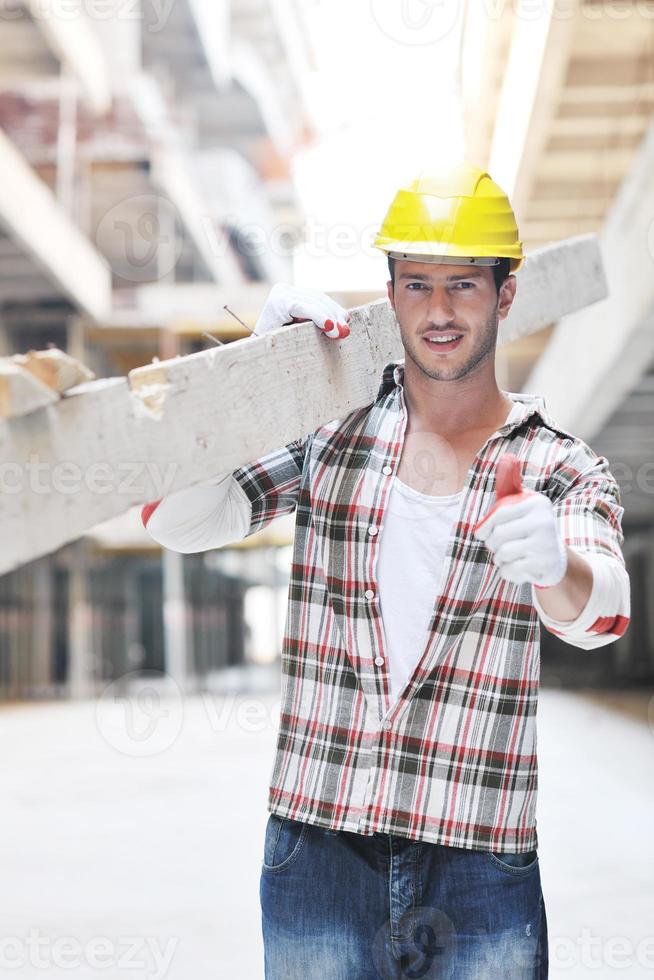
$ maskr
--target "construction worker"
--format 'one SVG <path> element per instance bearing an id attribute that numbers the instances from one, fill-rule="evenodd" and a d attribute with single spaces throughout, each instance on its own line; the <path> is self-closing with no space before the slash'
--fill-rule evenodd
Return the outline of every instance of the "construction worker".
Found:
<path id="1" fill-rule="evenodd" d="M 376 978 L 433 977 L 467 980 L 548 976 L 547 921 L 540 876 L 535 810 L 537 783 L 536 728 L 541 624 L 571 645 L 589 650 L 612 642 L 626 630 L 630 613 L 629 579 L 623 561 L 620 493 L 607 461 L 550 418 L 542 397 L 499 389 L 494 361 L 498 324 L 512 308 L 523 251 L 510 201 L 488 174 L 464 163 L 446 173 L 421 176 L 396 193 L 375 242 L 389 260 L 388 296 L 398 321 L 406 358 L 385 365 L 375 401 L 234 472 L 146 506 L 143 515 L 153 539 L 180 552 L 218 547 L 259 530 L 279 515 L 296 511 L 296 529 L 283 651 L 280 727 L 269 793 L 260 887 L 266 977 L 270 980 L 372 980 Z M 323 293 L 280 284 L 274 287 L 254 329 L 260 334 L 297 319 L 310 319 L 336 342 L 347 344 L 349 314 Z"/>

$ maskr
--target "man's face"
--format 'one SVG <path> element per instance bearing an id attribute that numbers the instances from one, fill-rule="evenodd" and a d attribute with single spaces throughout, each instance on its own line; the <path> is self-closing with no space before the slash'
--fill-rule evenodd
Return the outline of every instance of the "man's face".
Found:
<path id="1" fill-rule="evenodd" d="M 394 284 L 388 283 L 389 300 L 395 311 L 406 353 L 424 374 L 435 380 L 455 381 L 471 373 L 476 367 L 494 356 L 499 320 L 506 318 L 515 294 L 516 278 L 510 275 L 502 285 L 498 296 L 490 267 L 429 263 L 397 259 L 394 268 Z M 452 345 L 443 345 L 426 337 L 456 335 L 462 338 Z"/>

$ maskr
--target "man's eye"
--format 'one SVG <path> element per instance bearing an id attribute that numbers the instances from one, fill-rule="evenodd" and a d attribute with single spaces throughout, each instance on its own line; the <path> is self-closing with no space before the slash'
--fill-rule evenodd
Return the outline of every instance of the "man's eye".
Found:
<path id="1" fill-rule="evenodd" d="M 469 281 L 460 281 L 454 285 L 468 288 L 466 287 L 474 287 L 474 283 L 473 283 Z"/>
<path id="2" fill-rule="evenodd" d="M 412 283 L 408 283 L 407 288 L 411 290 L 413 286 L 420 288 L 422 288 L 424 284 L 423 284 L 419 282 L 416 282 Z"/>

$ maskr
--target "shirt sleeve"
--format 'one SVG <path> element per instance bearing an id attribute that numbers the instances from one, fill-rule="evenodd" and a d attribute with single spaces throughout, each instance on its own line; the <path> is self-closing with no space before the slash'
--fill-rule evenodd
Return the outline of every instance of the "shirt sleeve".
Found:
<path id="1" fill-rule="evenodd" d="M 607 459 L 596 454 L 580 440 L 554 477 L 565 485 L 562 495 L 555 500 L 555 511 L 565 543 L 587 561 L 593 573 L 593 585 L 588 601 L 577 617 L 569 621 L 556 620 L 545 612 L 539 601 L 539 589 L 532 585 L 532 594 L 535 607 L 544 626 L 563 641 L 583 649 L 591 649 L 611 643 L 624 634 L 630 622 L 630 583 L 622 552 L 623 537 L 622 526 L 623 508 L 618 484 L 610 471 Z"/>
<path id="2" fill-rule="evenodd" d="M 247 533 L 251 534 L 264 528 L 276 518 L 293 512 L 296 508 L 305 460 L 312 438 L 310 434 L 234 471 L 232 475 L 251 505 L 250 525 Z"/>
<path id="3" fill-rule="evenodd" d="M 166 548 L 183 553 L 200 552 L 238 541 L 262 529 L 279 516 L 292 512 L 296 505 L 309 435 L 229 473 L 173 493 L 143 506 L 141 516 L 143 524 L 152 538 Z"/>
<path id="4" fill-rule="evenodd" d="M 630 585 L 628 573 L 622 563 L 608 555 L 575 549 L 590 565 L 593 575 L 593 586 L 586 605 L 574 620 L 566 621 L 556 620 L 545 612 L 539 601 L 539 590 L 532 586 L 533 601 L 543 625 L 551 632 L 566 642 L 583 649 L 592 649 L 613 642 L 626 631 L 630 620 Z"/>

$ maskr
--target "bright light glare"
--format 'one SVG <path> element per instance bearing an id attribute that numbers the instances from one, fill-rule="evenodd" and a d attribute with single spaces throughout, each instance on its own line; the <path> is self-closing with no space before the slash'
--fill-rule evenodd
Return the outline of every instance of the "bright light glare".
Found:
<path id="1" fill-rule="evenodd" d="M 464 144 L 461 106 L 456 79 L 459 45 L 460 20 L 452 20 L 453 5 L 424 0 L 405 0 L 423 15 L 422 43 L 415 43 L 416 31 L 404 21 L 381 15 L 382 6 L 375 2 L 334 0 L 316 5 L 313 36 L 317 45 L 318 68 L 310 80 L 308 94 L 320 136 L 318 142 L 293 158 L 294 179 L 307 223 L 306 241 L 295 257 L 294 279 L 299 284 L 318 289 L 385 289 L 386 263 L 384 256 L 369 245 L 397 188 L 421 171 L 445 165 L 461 157 Z M 448 23 L 429 20 L 429 9 L 434 17 L 449 18 Z"/>

